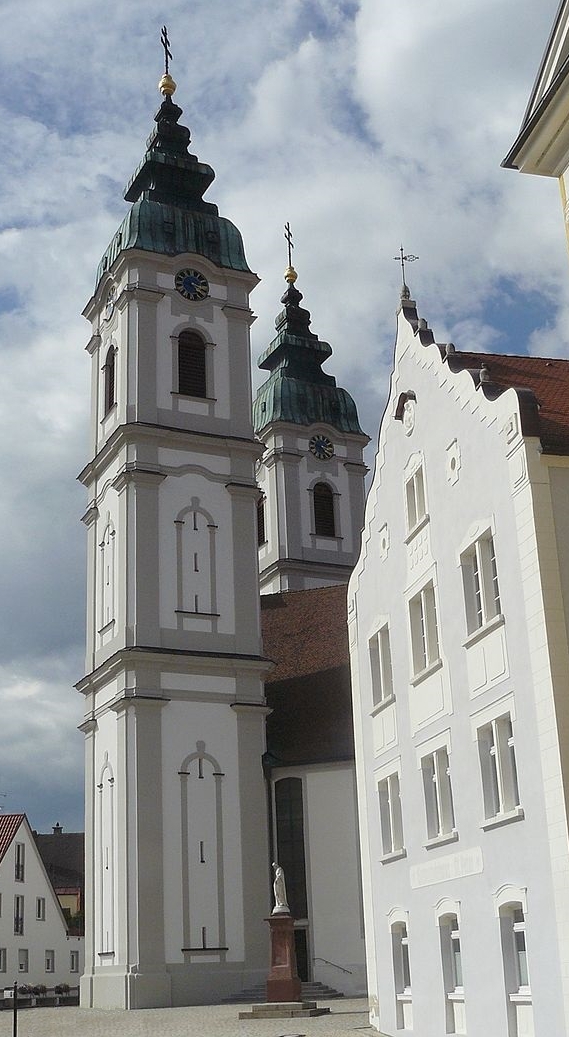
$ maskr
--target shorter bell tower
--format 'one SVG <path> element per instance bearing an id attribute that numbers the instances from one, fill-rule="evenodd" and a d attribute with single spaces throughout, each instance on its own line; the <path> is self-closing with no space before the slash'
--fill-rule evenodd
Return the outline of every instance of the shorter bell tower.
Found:
<path id="1" fill-rule="evenodd" d="M 362 453 L 370 438 L 361 430 L 355 402 L 346 390 L 337 386 L 335 378 L 322 370 L 322 365 L 333 354 L 329 344 L 310 331 L 310 312 L 300 306 L 303 296 L 296 287 L 297 273 L 291 264 L 289 227 L 285 230 L 289 241 L 289 263 L 284 276 L 288 286 L 281 300 L 284 307 L 274 322 L 277 334 L 259 360 L 259 366 L 270 374 L 258 390 L 253 407 L 254 432 L 266 447 L 256 473 L 261 493 L 258 509 L 259 570 L 261 593 L 296 590 L 347 582 L 358 557 L 365 502 L 364 479 L 367 471 Z"/>

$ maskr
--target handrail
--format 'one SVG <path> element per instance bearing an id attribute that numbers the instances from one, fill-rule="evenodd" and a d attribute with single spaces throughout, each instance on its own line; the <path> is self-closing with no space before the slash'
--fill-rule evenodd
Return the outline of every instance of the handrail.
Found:
<path id="1" fill-rule="evenodd" d="M 328 960 L 321 957 L 314 957 L 312 962 L 320 961 L 332 966 L 347 974 L 352 975 L 353 973 L 352 971 L 345 968 L 333 962 Z"/>

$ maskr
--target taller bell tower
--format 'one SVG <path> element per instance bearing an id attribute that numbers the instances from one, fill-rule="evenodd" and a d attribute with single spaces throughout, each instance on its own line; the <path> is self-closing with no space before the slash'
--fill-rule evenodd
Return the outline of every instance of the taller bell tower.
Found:
<path id="1" fill-rule="evenodd" d="M 86 776 L 86 964 L 80 992 L 83 1006 L 129 1008 L 208 1003 L 260 979 L 267 960 L 263 916 L 269 904 L 264 784 L 262 770 L 265 713 L 257 569 L 255 464 L 261 451 L 252 430 L 249 329 L 253 319 L 248 296 L 259 280 L 247 265 L 240 232 L 202 197 L 214 178 L 213 169 L 188 152 L 190 132 L 178 122 L 183 111 L 171 100 L 176 86 L 168 73 L 159 83 L 163 97 L 144 157 L 124 193 L 131 207 L 101 260 L 93 296 L 83 313 L 91 323 L 91 459 L 79 477 L 88 490 L 88 596 L 86 676 L 77 684 L 85 699 Z"/>

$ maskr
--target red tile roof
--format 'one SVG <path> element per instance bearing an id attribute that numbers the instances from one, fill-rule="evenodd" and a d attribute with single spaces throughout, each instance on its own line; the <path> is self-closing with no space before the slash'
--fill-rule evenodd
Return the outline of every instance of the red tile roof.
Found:
<path id="1" fill-rule="evenodd" d="M 454 371 L 466 368 L 473 372 L 478 371 L 484 366 L 488 369 L 489 383 L 483 383 L 483 389 L 488 395 L 494 386 L 501 390 L 511 387 L 532 392 L 537 406 L 537 411 L 529 398 L 522 402 L 522 418 L 523 430 L 527 435 L 539 434 L 545 453 L 569 454 L 569 360 L 537 357 L 463 352 L 457 351 L 448 355 L 449 368 Z"/>
<path id="2" fill-rule="evenodd" d="M 0 862 L 2 861 L 26 815 L 20 812 L 19 814 L 0 814 Z"/>
<path id="3" fill-rule="evenodd" d="M 347 664 L 349 659 L 347 629 L 347 585 L 335 585 L 325 587 L 265 595 L 261 595 L 261 614 L 264 654 L 277 664 L 265 680 L 269 683 L 304 676 Z"/>

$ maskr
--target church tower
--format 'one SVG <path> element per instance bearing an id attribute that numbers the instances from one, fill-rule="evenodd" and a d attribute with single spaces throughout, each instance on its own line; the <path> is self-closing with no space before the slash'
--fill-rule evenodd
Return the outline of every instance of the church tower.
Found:
<path id="1" fill-rule="evenodd" d="M 275 320 L 277 335 L 259 359 L 259 366 L 270 374 L 257 392 L 253 410 L 255 432 L 266 448 L 256 474 L 262 494 L 258 507 L 259 568 L 261 593 L 296 590 L 347 582 L 359 553 L 365 499 L 363 451 L 370 439 L 360 427 L 355 403 L 346 390 L 337 387 L 335 378 L 322 370 L 323 363 L 333 354 L 330 345 L 310 331 L 310 312 L 300 306 L 303 296 L 294 285 L 298 276 L 291 263 L 289 227 L 289 265 L 284 275 L 288 286 L 281 300 L 284 307 Z"/>
<path id="2" fill-rule="evenodd" d="M 84 312 L 93 329 L 87 348 L 92 362 L 91 459 L 79 477 L 88 490 L 88 590 L 86 676 L 77 684 L 85 699 L 86 776 L 86 963 L 81 985 L 82 1006 L 125 1009 L 213 1002 L 263 977 L 267 953 L 264 917 L 269 906 L 266 806 L 262 769 L 265 717 L 257 565 L 255 464 L 262 450 L 252 430 L 249 329 L 253 319 L 248 296 L 259 280 L 247 265 L 240 232 L 202 197 L 216 174 L 187 151 L 191 133 L 178 122 L 183 111 L 171 100 L 175 85 L 166 68 L 160 87 L 163 99 L 142 161 L 124 193 L 131 207 L 99 264 L 94 294 Z"/>

